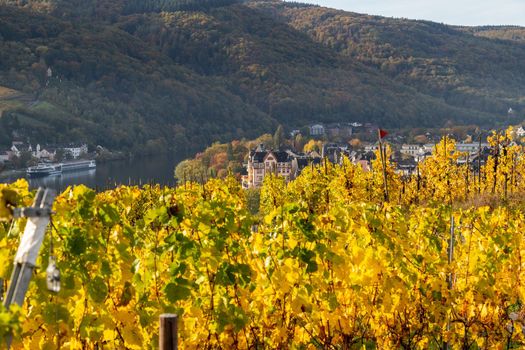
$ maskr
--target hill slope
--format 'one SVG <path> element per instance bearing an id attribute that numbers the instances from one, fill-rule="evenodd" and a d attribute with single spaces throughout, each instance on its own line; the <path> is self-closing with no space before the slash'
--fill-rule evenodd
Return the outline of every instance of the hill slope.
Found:
<path id="1" fill-rule="evenodd" d="M 35 95 L 35 100 L 48 102 L 46 108 L 37 109 L 23 108 L 5 112 L 2 121 L 5 128 L 14 128 L 36 140 L 59 141 L 85 140 L 92 143 L 140 152 L 148 142 L 157 149 L 172 144 L 183 152 L 199 148 L 215 139 L 228 139 L 238 135 L 255 136 L 276 126 L 270 117 L 226 90 L 223 83 L 202 76 L 175 63 L 167 57 L 150 48 L 146 44 L 117 28 L 106 25 L 88 26 L 22 10 L 12 7 L 0 6 L 0 28 L 0 80 L 6 85 Z M 48 80 L 46 74 L 47 66 L 52 69 L 52 78 Z M 35 129 L 33 121 L 42 126 Z"/>
<path id="2" fill-rule="evenodd" d="M 433 23 L 385 19 L 310 6 L 263 1 L 239 3 L 227 0 L 206 1 L 206 6 L 192 7 L 195 1 L 140 2 L 123 0 L 59 1 L 29 1 L 22 9 L 9 0 L 0 0 L 0 80 L 3 85 L 34 95 L 35 103 L 5 111 L 1 122 L 6 136 L 13 131 L 37 140 L 54 141 L 81 140 L 136 152 L 150 152 L 171 148 L 186 154 L 217 140 L 255 136 L 273 130 L 278 123 L 297 127 L 313 121 L 369 121 L 392 127 L 413 126 L 438 126 L 447 122 L 495 125 L 507 122 L 505 112 L 509 106 L 520 112 L 525 105 L 525 46 L 519 43 L 477 37 L 464 31 Z M 0 135 L 0 143 L 7 143 L 9 137 Z M 52 77 L 47 79 L 47 68 L 52 68 Z M 187 9 L 164 7 L 185 5 Z"/>
<path id="3" fill-rule="evenodd" d="M 414 87 L 427 94 L 444 99 L 447 104 L 479 111 L 500 115 L 509 107 L 522 110 L 525 105 L 525 43 L 519 42 L 525 28 L 512 28 L 502 27 L 459 28 L 431 22 L 396 19 L 365 15 L 319 7 L 308 7 L 278 4 L 274 2 L 258 2 L 257 7 L 272 13 L 294 28 L 305 33 L 314 40 L 344 55 L 379 70 L 395 80 Z M 516 41 L 497 40 L 511 37 Z"/>
<path id="4" fill-rule="evenodd" d="M 483 26 L 479 27 L 458 27 L 458 29 L 476 36 L 484 37 L 492 39 L 496 39 L 507 40 L 518 42 L 525 43 L 525 28 L 517 26 Z"/>

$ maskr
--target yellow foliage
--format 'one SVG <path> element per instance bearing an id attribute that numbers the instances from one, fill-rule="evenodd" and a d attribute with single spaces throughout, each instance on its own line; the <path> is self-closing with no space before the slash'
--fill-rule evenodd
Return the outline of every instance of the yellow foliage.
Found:
<path id="1" fill-rule="evenodd" d="M 55 297 L 45 290 L 45 259 L 40 259 L 25 303 L 21 337 L 14 344 L 15 348 L 45 348 L 58 344 L 65 348 L 149 348 L 158 343 L 158 318 L 161 313 L 178 313 L 181 349 L 314 348 L 347 348 L 414 349 L 441 348 L 446 340 L 452 348 L 479 347 L 491 348 L 524 347 L 525 312 L 524 303 L 525 216 L 506 200 L 512 194 L 523 195 L 523 149 L 506 143 L 507 136 L 494 134 L 489 141 L 497 150 L 483 169 L 479 190 L 466 165 L 459 162 L 465 155 L 455 153 L 453 140 L 446 139 L 436 146 L 434 154 L 420 165 L 419 176 L 400 178 L 387 160 L 387 177 L 391 202 L 384 202 L 382 165 L 376 160 L 370 173 L 346 161 L 341 165 L 325 164 L 304 170 L 301 176 L 287 185 L 277 177 L 267 177 L 261 190 L 261 220 L 249 214 L 243 189 L 232 179 L 210 181 L 206 184 L 188 183 L 177 188 L 146 187 L 122 187 L 98 194 L 82 186 L 68 189 L 56 199 L 53 223 L 58 230 L 54 247 L 62 277 L 62 289 Z M 7 234 L 8 223 L 0 224 L 0 258 L 12 262 L 17 239 Z M 26 184 L 4 185 L 3 190 L 16 192 L 23 202 L 31 200 Z M 464 205 L 492 192 L 499 200 L 492 207 Z M 454 257 L 448 261 L 452 217 L 454 222 Z"/>

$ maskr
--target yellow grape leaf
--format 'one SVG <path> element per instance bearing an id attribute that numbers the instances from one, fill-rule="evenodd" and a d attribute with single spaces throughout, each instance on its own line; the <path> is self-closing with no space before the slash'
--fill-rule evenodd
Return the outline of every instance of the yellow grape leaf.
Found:
<path id="1" fill-rule="evenodd" d="M 116 339 L 117 335 L 117 333 L 113 330 L 107 329 L 103 331 L 103 341 L 112 342 Z"/>
<path id="2" fill-rule="evenodd" d="M 134 327 L 130 326 L 124 324 L 122 328 L 121 329 L 121 333 L 124 339 L 126 347 L 130 347 L 133 349 L 138 349 L 138 350 L 142 349 L 142 341 L 141 337 L 137 332 Z"/>
<path id="3" fill-rule="evenodd" d="M 288 240 L 288 244 L 290 248 L 290 249 L 294 249 L 298 244 L 298 241 L 292 238 L 289 238 Z"/>
<path id="4" fill-rule="evenodd" d="M 55 350 L 57 346 L 53 341 L 48 339 L 42 338 L 39 344 L 39 349 L 42 350 Z"/>
<path id="5" fill-rule="evenodd" d="M 129 324 L 129 323 L 134 321 L 135 317 L 127 310 L 118 310 L 114 312 L 112 312 L 112 314 L 113 318 L 118 321 L 124 324 Z"/>

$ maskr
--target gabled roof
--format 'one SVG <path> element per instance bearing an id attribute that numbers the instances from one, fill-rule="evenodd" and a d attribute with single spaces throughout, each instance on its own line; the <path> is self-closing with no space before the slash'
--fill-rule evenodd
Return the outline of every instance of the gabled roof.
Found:
<path id="1" fill-rule="evenodd" d="M 407 167 L 412 166 L 416 167 L 417 163 L 413 157 L 410 157 L 405 159 L 400 159 L 396 162 L 399 167 Z"/>
<path id="2" fill-rule="evenodd" d="M 312 164 L 317 165 L 321 163 L 321 158 L 299 157 L 301 158 L 296 158 L 297 164 L 297 170 L 300 171 L 306 167 Z"/>
<path id="3" fill-rule="evenodd" d="M 272 153 L 275 157 L 277 161 L 278 162 L 282 163 L 283 162 L 288 162 L 292 159 L 290 159 L 290 155 L 287 152 L 283 151 L 272 151 L 269 153 Z"/>
<path id="4" fill-rule="evenodd" d="M 251 151 L 250 153 L 250 157 L 253 162 L 257 162 L 261 163 L 264 162 L 264 159 L 267 153 L 267 151 Z"/>
<path id="5" fill-rule="evenodd" d="M 291 157 L 289 153 L 285 151 L 278 151 L 268 150 L 262 151 L 252 150 L 250 153 L 250 157 L 253 162 L 257 162 L 261 163 L 265 161 L 270 155 L 274 156 L 277 162 L 281 163 L 283 162 L 287 162 L 291 161 Z"/>
<path id="6" fill-rule="evenodd" d="M 365 160 L 370 161 L 376 159 L 376 156 L 374 152 L 368 151 L 370 152 L 368 152 L 361 154 L 360 159 L 361 160 Z"/>

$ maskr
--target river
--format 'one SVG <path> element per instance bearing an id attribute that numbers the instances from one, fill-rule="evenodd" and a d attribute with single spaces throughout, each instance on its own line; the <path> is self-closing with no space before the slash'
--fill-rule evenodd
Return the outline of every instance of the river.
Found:
<path id="1" fill-rule="evenodd" d="M 183 159 L 173 156 L 163 155 L 161 156 L 137 157 L 127 160 L 122 160 L 98 163 L 96 169 L 64 173 L 60 175 L 50 176 L 42 178 L 28 179 L 31 190 L 40 186 L 52 188 L 61 191 L 71 185 L 76 185 L 83 184 L 89 187 L 100 191 L 113 188 L 120 185 L 132 185 L 155 184 L 170 186 L 175 185 L 174 172 L 175 166 Z M 0 173 L 0 183 L 12 182 L 20 178 L 27 178 L 24 172 L 14 173 L 5 176 Z"/>

